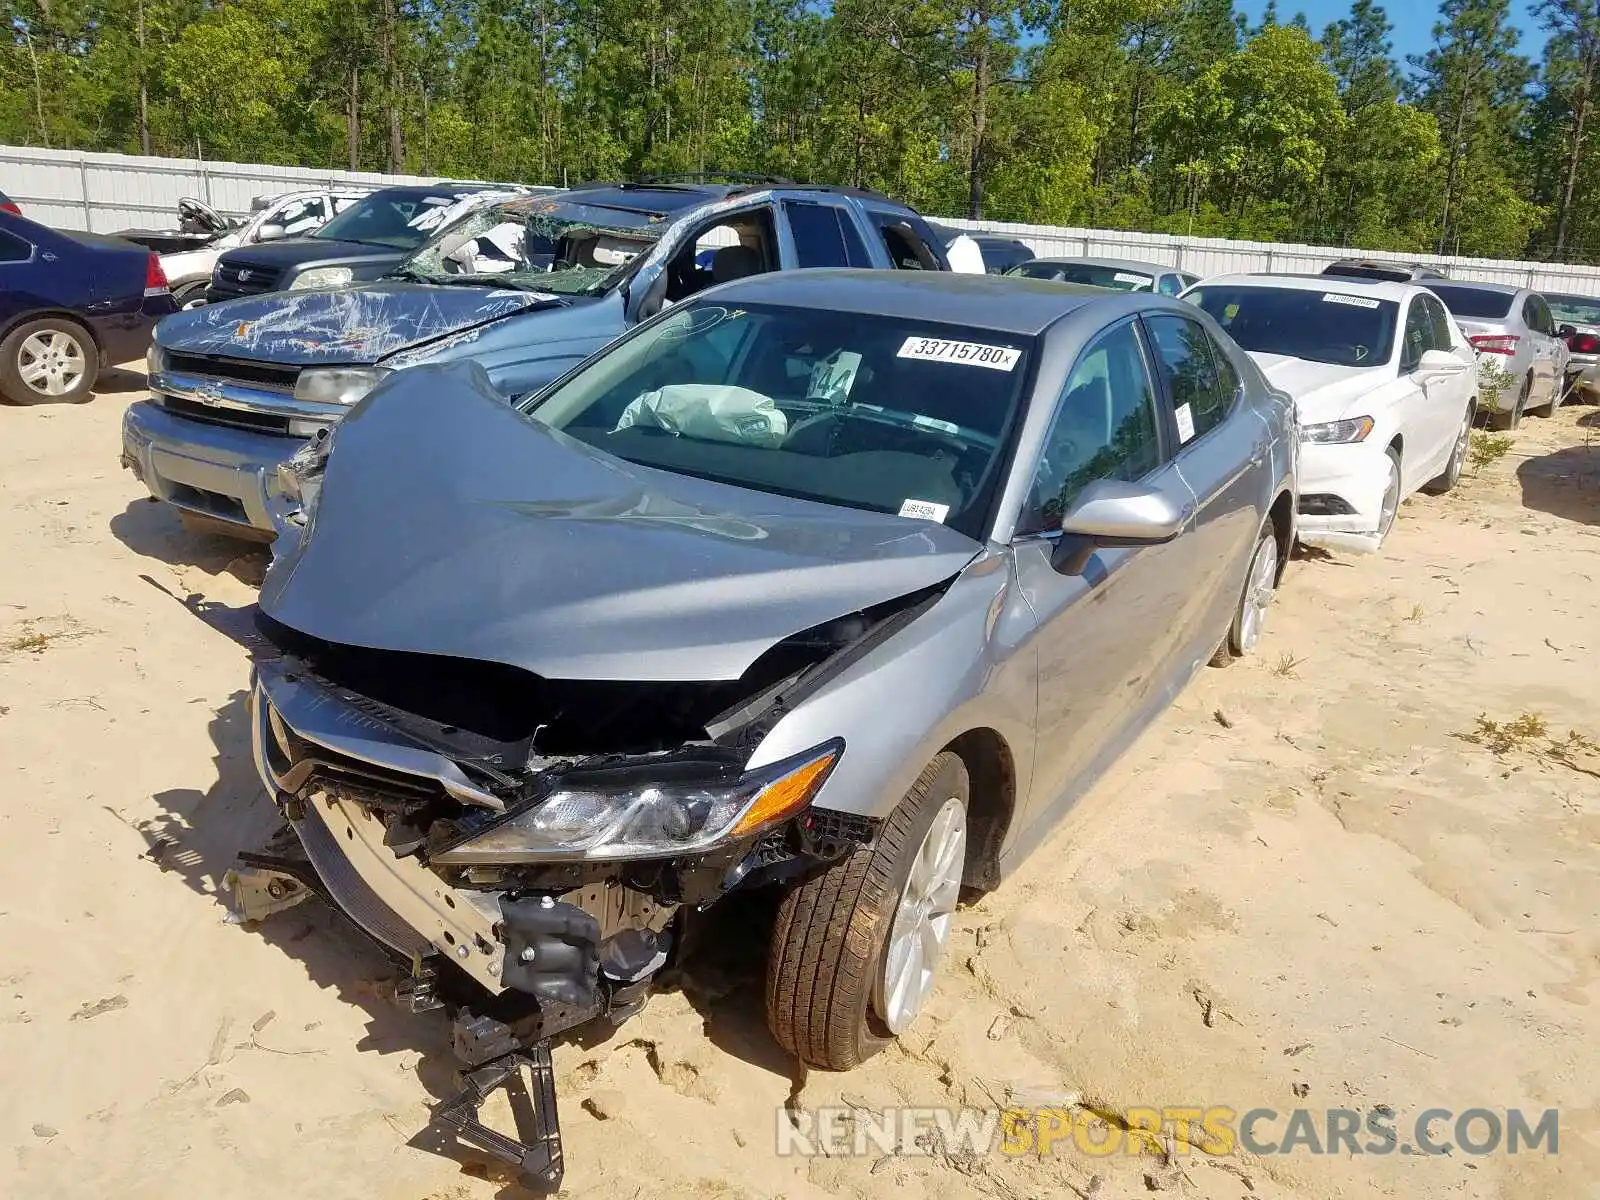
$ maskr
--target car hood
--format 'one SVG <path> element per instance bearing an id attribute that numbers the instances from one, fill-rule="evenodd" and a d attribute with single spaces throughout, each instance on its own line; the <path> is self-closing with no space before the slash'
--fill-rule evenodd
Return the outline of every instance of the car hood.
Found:
<path id="1" fill-rule="evenodd" d="M 1290 394 L 1295 399 L 1297 420 L 1303 425 L 1339 419 L 1347 414 L 1351 407 L 1394 375 L 1387 365 L 1358 367 L 1330 364 L 1281 355 L 1251 351 L 1250 356 L 1274 387 Z"/>
<path id="2" fill-rule="evenodd" d="M 306 236 L 280 239 L 257 243 L 228 253 L 226 260 L 229 265 L 259 266 L 279 270 L 312 260 L 337 259 L 342 261 L 365 257 L 384 257 L 403 258 L 411 252 L 390 247 L 337 239 Z"/>
<path id="3" fill-rule="evenodd" d="M 165 349 L 295 365 L 373 364 L 396 352 L 534 308 L 563 306 L 559 297 L 518 290 L 471 286 L 436 286 L 396 281 L 382 281 L 372 284 L 335 289 L 266 294 L 217 303 L 185 311 L 162 323 L 155 340 Z"/>
<path id="4" fill-rule="evenodd" d="M 982 550 L 978 542 L 936 523 L 781 497 L 625 463 L 521 416 L 504 403 L 479 365 L 464 362 L 422 366 L 399 373 L 356 407 L 337 429 L 310 529 L 271 566 L 259 599 L 266 615 L 304 634 L 339 644 L 497 662 L 564 680 L 705 681 L 737 679 L 765 651 L 786 637 L 856 611 L 933 586 L 953 577 Z M 446 429 L 438 417 L 445 399 L 451 413 Z"/>

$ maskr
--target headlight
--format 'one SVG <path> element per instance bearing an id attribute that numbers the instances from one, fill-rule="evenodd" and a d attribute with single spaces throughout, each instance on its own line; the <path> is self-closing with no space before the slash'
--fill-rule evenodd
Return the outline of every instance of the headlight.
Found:
<path id="1" fill-rule="evenodd" d="M 292 281 L 288 290 L 297 290 L 328 287 L 340 287 L 353 281 L 353 270 L 348 267 L 336 267 L 314 268 L 301 274 Z"/>
<path id="2" fill-rule="evenodd" d="M 280 488 L 295 507 L 289 518 L 301 525 L 308 527 L 312 520 L 328 455 L 332 447 L 332 429 L 325 426 L 317 432 L 287 460 L 279 464 L 277 471 Z"/>
<path id="3" fill-rule="evenodd" d="M 461 842 L 429 855 L 430 862 L 441 865 L 490 865 L 570 859 L 655 858 L 698 852 L 757 832 L 796 814 L 812 801 L 842 752 L 842 743 L 835 741 L 774 766 L 747 773 L 730 782 L 596 785 L 561 788 Z"/>
<path id="4" fill-rule="evenodd" d="M 1355 418 L 1300 426 L 1301 441 L 1322 444 L 1341 444 L 1362 442 L 1374 428 L 1374 420 L 1369 415 Z"/>
<path id="5" fill-rule="evenodd" d="M 354 405 L 392 372 L 386 367 L 348 367 L 344 368 L 309 368 L 301 371 L 295 384 L 294 399 L 329 404 Z"/>
<path id="6" fill-rule="evenodd" d="M 166 353 L 158 346 L 153 341 L 147 351 L 146 361 L 147 371 L 147 379 L 153 379 L 156 374 L 165 370 Z"/>

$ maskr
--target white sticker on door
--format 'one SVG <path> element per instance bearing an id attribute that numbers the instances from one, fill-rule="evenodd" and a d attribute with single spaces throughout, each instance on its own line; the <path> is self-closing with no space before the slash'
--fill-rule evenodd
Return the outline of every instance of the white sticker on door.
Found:
<path id="1" fill-rule="evenodd" d="M 1021 351 L 1011 347 L 911 336 L 906 338 L 898 352 L 898 357 L 978 366 L 1010 372 L 1020 359 Z"/>
<path id="2" fill-rule="evenodd" d="M 1187 402 L 1177 407 L 1175 415 L 1180 442 L 1185 443 L 1194 437 L 1195 431 L 1191 407 Z"/>
<path id="3" fill-rule="evenodd" d="M 911 518 L 931 520 L 942 524 L 949 511 L 949 506 L 925 500 L 915 499 L 905 499 L 897 515 Z"/>
<path id="4" fill-rule="evenodd" d="M 1367 309 L 1377 309 L 1380 302 L 1373 298 L 1333 293 L 1327 293 L 1322 295 L 1322 301 L 1326 303 L 1335 303 Z"/>

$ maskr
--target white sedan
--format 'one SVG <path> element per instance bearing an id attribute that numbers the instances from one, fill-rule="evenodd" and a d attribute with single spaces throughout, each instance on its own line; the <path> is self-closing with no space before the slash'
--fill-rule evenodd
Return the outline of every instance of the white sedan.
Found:
<path id="1" fill-rule="evenodd" d="M 1256 362 L 1272 384 L 1295 399 L 1301 442 L 1298 533 L 1302 542 L 1326 548 L 1374 552 L 1389 534 L 1402 499 L 1419 489 L 1439 494 L 1454 487 L 1465 458 L 1478 400 L 1474 349 L 1436 295 L 1416 284 L 1297 276 L 1235 275 L 1205 279 L 1183 295 L 1211 315 Z"/>

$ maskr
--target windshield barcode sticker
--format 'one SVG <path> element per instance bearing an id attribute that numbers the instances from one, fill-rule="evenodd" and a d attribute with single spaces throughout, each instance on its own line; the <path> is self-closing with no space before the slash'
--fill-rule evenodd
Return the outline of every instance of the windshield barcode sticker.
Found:
<path id="1" fill-rule="evenodd" d="M 903 501 L 898 516 L 930 520 L 943 523 L 949 511 L 949 506 L 925 500 L 915 499 L 907 499 Z"/>
<path id="2" fill-rule="evenodd" d="M 981 366 L 1011 372 L 1021 357 L 1021 350 L 1010 347 L 911 336 L 905 339 L 898 352 L 898 357 Z"/>
<path id="3" fill-rule="evenodd" d="M 1113 274 L 1113 281 L 1138 285 L 1148 285 L 1151 281 L 1150 277 L 1145 275 L 1119 271 Z"/>
<path id="4" fill-rule="evenodd" d="M 1333 293 L 1325 293 L 1322 297 L 1322 302 L 1342 304 L 1367 309 L 1375 309 L 1379 308 L 1379 302 L 1372 298 Z"/>

